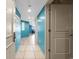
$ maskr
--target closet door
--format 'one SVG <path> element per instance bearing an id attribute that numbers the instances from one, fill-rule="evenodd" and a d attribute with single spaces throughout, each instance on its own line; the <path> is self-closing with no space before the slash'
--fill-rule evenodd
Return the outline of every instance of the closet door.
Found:
<path id="1" fill-rule="evenodd" d="M 69 47 L 71 47 L 70 42 L 72 39 L 71 38 L 72 34 L 70 33 L 72 30 L 72 24 L 73 18 L 72 20 L 73 16 L 72 17 L 73 13 L 72 9 L 73 11 L 73 9 L 71 4 L 52 4 L 50 8 L 50 12 L 51 10 L 50 15 L 51 15 L 50 18 L 51 16 L 50 21 L 50 25 L 51 23 L 50 28 L 51 29 L 50 36 L 51 34 L 50 38 L 51 36 L 50 42 L 50 46 L 51 44 L 50 49 L 50 59 L 69 59 L 70 54 L 71 52 L 70 53 L 71 48 Z"/>
<path id="2" fill-rule="evenodd" d="M 6 8 L 7 6 L 6 11 L 6 59 L 15 59 L 15 43 L 13 41 L 13 35 L 14 37 L 13 32 L 13 21 L 14 9 L 15 9 L 14 5 L 14 1 L 10 0 L 7 0 L 6 3 Z"/>

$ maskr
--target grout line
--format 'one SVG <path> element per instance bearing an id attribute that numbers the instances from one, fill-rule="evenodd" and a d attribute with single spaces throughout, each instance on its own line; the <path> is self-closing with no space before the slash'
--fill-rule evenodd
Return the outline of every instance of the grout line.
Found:
<path id="1" fill-rule="evenodd" d="M 32 46 L 34 57 L 36 59 L 35 50 L 36 49 Z"/>
<path id="2" fill-rule="evenodd" d="M 22 54 L 23 52 L 23 59 L 26 59 L 24 58 L 25 56 L 26 46 L 24 41 L 23 40 L 24 44 L 22 45 L 24 50 L 23 50 Z M 21 45 L 20 44 L 20 46 L 21 46 Z"/>
<path id="3" fill-rule="evenodd" d="M 36 52 L 34 48 L 34 52 L 35 58 L 36 59 Z M 36 46 L 35 45 L 35 47 L 36 47 Z"/>
<path id="4" fill-rule="evenodd" d="M 30 46 L 31 46 L 34 59 L 36 59 L 37 54 L 35 53 L 38 51 L 36 51 L 38 47 L 37 47 L 36 43 L 33 47 L 32 43 Z M 24 43 L 23 47 L 24 45 L 23 49 L 24 47 L 23 54 L 23 59 L 25 59 L 25 56 L 27 55 L 25 55 L 27 51 L 28 46 L 27 48 L 27 46 L 30 44 L 27 45 L 26 43 L 28 43 L 23 41 Z M 30 38 L 29 40 L 31 40 Z M 21 46 L 21 45 L 20 44 L 20 46 Z M 39 52 L 40 52 L 40 51 L 39 50 Z M 19 56 L 18 55 L 18 57 L 19 57 Z"/>
<path id="5" fill-rule="evenodd" d="M 24 55 L 23 55 L 23 59 L 25 58 L 25 53 L 27 53 L 25 52 L 26 51 L 26 47 L 24 47 L 24 51 L 23 51 Z M 25 43 L 24 43 L 25 44 Z M 24 46 L 25 46 L 25 45 Z"/>
<path id="6" fill-rule="evenodd" d="M 25 46 L 24 53 L 24 58 L 22 59 L 25 59 L 26 53 L 28 47 L 26 46 L 28 46 L 25 41 L 24 45 Z M 28 40 L 24 40 L 26 41 Z"/>

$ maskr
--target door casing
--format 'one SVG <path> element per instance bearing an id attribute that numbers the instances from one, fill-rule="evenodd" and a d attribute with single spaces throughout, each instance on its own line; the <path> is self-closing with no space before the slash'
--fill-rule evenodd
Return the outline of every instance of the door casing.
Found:
<path id="1" fill-rule="evenodd" d="M 72 7 L 72 4 L 50 4 L 50 5 L 46 5 L 46 59 L 69 59 L 71 53 L 72 54 L 72 51 L 71 51 L 72 49 L 71 49 L 72 47 L 71 48 L 72 44 L 70 43 L 73 40 L 73 38 L 71 40 L 70 35 L 71 33 L 70 32 L 71 30 L 70 30 L 70 27 L 73 28 L 73 24 L 72 23 L 73 23 L 73 17 L 72 16 L 73 16 L 73 7 Z M 56 13 L 61 12 L 59 16 L 63 18 L 60 18 L 60 19 L 68 20 L 68 21 L 66 21 L 66 24 L 64 24 L 65 22 L 62 22 L 63 20 L 60 20 L 61 22 L 60 24 L 57 24 L 57 20 L 59 22 L 58 19 L 56 19 L 58 17 L 59 18 Z M 63 25 L 64 24 L 64 26 L 67 26 L 68 28 L 66 29 L 66 27 L 62 27 L 60 26 L 59 28 L 57 27 L 58 25 Z M 61 47 L 61 43 L 63 44 L 62 46 L 63 46 L 63 47 Z M 57 33 L 62 31 L 62 33 Z M 57 46 L 56 45 L 60 45 L 60 47 Z M 57 44 L 57 42 L 60 44 Z M 56 48 L 59 48 L 59 49 L 56 49 Z M 63 13 L 64 11 L 65 13 Z M 60 16 L 61 14 L 62 16 Z M 54 39 L 56 39 L 55 41 Z M 67 36 L 67 37 L 64 37 Z M 64 42 L 64 43 L 61 42 Z M 61 11 L 61 10 L 63 10 Z M 69 24 L 67 25 L 67 24 Z M 66 43 L 64 44 L 64 43 Z M 64 46 L 66 46 L 64 47 Z M 66 50 L 64 51 L 64 50 Z M 63 15 L 62 14 L 63 14 Z M 63 16 L 63 17 L 62 16 Z M 68 20 L 69 19 L 69 20 Z M 60 28 L 61 27 L 61 28 Z M 57 28 L 58 28 L 58 29 Z M 70 45 L 71 44 L 71 45 Z M 61 47 L 61 48 L 60 47 Z"/>

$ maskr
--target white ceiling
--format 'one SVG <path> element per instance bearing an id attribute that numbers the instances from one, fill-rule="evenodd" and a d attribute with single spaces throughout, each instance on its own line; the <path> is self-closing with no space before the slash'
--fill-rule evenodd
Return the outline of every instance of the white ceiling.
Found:
<path id="1" fill-rule="evenodd" d="M 47 0 L 16 0 L 16 5 L 20 12 L 23 20 L 25 20 L 30 17 L 32 20 L 35 19 L 35 18 L 39 13 L 45 4 L 46 4 Z M 27 6 L 30 5 L 32 6 L 30 7 L 32 11 L 33 12 L 29 13 L 27 11 L 29 7 Z"/>

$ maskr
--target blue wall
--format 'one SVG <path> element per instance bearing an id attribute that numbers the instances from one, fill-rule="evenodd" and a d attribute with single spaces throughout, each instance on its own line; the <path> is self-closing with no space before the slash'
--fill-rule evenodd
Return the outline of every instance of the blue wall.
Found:
<path id="1" fill-rule="evenodd" d="M 15 34 L 16 38 L 15 39 L 15 43 L 16 51 L 17 51 L 20 45 L 21 41 L 21 19 L 20 21 L 21 16 L 17 8 L 16 9 L 16 14 L 17 18 L 16 16 L 17 20 L 16 18 L 16 24 L 15 29 L 16 27 Z"/>
<path id="2" fill-rule="evenodd" d="M 43 53 L 45 53 L 45 17 L 44 19 L 45 15 L 45 9 L 43 8 L 39 14 L 37 18 L 38 22 L 38 43 Z"/>
<path id="3" fill-rule="evenodd" d="M 19 47 L 21 42 L 21 25 L 20 20 L 17 20 L 16 23 L 16 34 L 15 32 L 16 38 L 15 40 L 16 52 Z"/>
<path id="4" fill-rule="evenodd" d="M 16 50 L 17 51 L 19 47 L 21 42 L 21 38 L 26 37 L 28 37 L 32 30 L 32 26 L 30 25 L 28 21 L 21 20 L 21 15 L 18 9 L 16 7 L 16 16 L 17 14 L 16 27 L 15 36 L 16 36 L 15 40 L 15 44 Z M 26 30 L 22 30 L 22 23 L 26 24 L 25 25 L 24 27 L 25 29 Z"/>
<path id="5" fill-rule="evenodd" d="M 16 7 L 16 15 L 19 17 L 21 17 L 21 15 L 18 9 Z"/>
<path id="6" fill-rule="evenodd" d="M 29 32 L 32 33 L 32 29 L 33 31 L 32 26 L 32 25 L 29 25 Z"/>
<path id="7" fill-rule="evenodd" d="M 23 38 L 24 37 L 28 37 L 29 35 L 29 23 L 30 22 L 26 21 L 21 20 L 21 37 Z M 23 30 L 22 30 L 22 23 L 24 23 L 25 27 L 24 25 L 25 29 Z"/>

